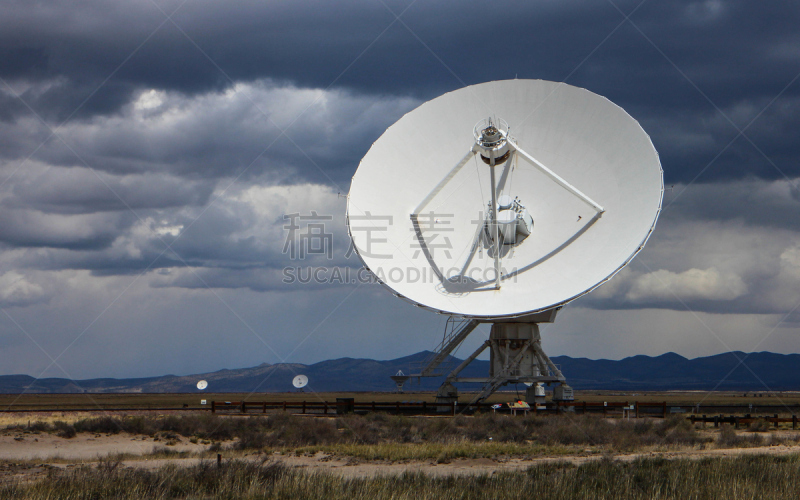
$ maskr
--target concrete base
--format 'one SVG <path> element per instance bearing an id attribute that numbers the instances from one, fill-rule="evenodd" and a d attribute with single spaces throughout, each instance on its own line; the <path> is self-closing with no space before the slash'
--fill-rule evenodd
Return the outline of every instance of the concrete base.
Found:
<path id="1" fill-rule="evenodd" d="M 562 401 L 574 401 L 574 394 L 573 389 L 569 386 L 565 382 L 554 388 L 553 401 L 557 402 Z"/>
<path id="2" fill-rule="evenodd" d="M 543 386 L 539 384 L 535 384 L 527 388 L 525 398 L 526 402 L 532 405 L 537 404 L 541 405 L 546 403 L 546 395 L 545 390 Z"/>
<path id="3" fill-rule="evenodd" d="M 454 385 L 446 381 L 437 391 L 436 403 L 442 405 L 437 407 L 437 413 L 445 413 L 451 411 L 449 407 L 443 405 L 449 405 L 452 403 L 458 403 L 458 390 Z"/>

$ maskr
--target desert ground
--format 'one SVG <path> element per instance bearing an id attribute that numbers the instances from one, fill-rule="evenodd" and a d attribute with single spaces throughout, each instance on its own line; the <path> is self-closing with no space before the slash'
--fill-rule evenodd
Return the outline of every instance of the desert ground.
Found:
<path id="1" fill-rule="evenodd" d="M 420 474 L 433 480 L 450 478 L 529 477 L 533 470 L 550 467 L 620 467 L 669 462 L 680 468 L 690 461 L 707 465 L 727 460 L 749 460 L 800 463 L 800 432 L 789 423 L 774 424 L 758 419 L 736 430 L 732 425 L 691 424 L 684 413 L 665 418 L 562 414 L 516 416 L 486 413 L 473 416 L 398 416 L 381 413 L 362 415 L 295 415 L 279 411 L 253 415 L 213 414 L 206 409 L 188 406 L 198 395 L 184 395 L 91 395 L 95 410 L 70 408 L 86 396 L 50 395 L 2 396 L 6 411 L 0 413 L 0 488 L 8 488 L 21 498 L 44 498 L 53 493 L 24 496 L 57 477 L 61 480 L 88 474 L 131 474 L 142 473 L 161 474 L 178 469 L 192 471 L 227 467 L 280 467 L 284 474 L 310 474 L 319 478 L 366 481 L 389 477 L 399 480 Z M 579 396 L 590 401 L 669 401 L 669 405 L 728 404 L 757 400 L 756 409 L 767 398 L 783 404 L 786 415 L 800 400 L 796 394 L 749 395 L 725 393 L 615 394 L 598 392 Z M 291 394 L 271 395 L 270 400 L 304 401 L 313 398 L 332 400 L 343 395 Z M 368 400 L 396 401 L 397 394 L 368 394 Z M 404 395 L 410 402 L 433 398 L 431 394 Z M 496 394 L 496 400 L 513 399 L 514 393 Z M 225 395 L 221 400 L 245 399 L 244 395 Z M 209 401 L 219 395 L 201 395 Z"/>

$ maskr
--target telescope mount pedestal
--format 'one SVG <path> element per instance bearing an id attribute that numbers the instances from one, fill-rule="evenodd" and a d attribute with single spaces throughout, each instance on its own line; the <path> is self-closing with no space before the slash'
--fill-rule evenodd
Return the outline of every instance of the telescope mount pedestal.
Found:
<path id="1" fill-rule="evenodd" d="M 522 318 L 519 322 L 497 322 L 492 324 L 490 338 L 449 374 L 437 393 L 436 403 L 450 403 L 458 401 L 458 391 L 454 383 L 484 383 L 483 387 L 469 404 L 474 404 L 485 399 L 501 387 L 510 383 L 531 383 L 526 392 L 526 400 L 530 403 L 542 403 L 544 396 L 543 384 L 558 384 L 554 390 L 553 401 L 570 401 L 574 399 L 572 388 L 566 384 L 566 379 L 560 370 L 550 359 L 542 349 L 538 322 L 526 322 Z M 487 348 L 490 348 L 490 371 L 488 377 L 458 377 L 459 373 Z"/>

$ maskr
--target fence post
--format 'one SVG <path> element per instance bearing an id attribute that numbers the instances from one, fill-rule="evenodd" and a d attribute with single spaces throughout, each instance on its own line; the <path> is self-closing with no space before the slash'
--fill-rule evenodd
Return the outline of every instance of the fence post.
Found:
<path id="1" fill-rule="evenodd" d="M 666 418 L 667 416 L 667 403 L 665 400 L 663 403 L 663 418 Z"/>
<path id="2" fill-rule="evenodd" d="M 328 413 L 328 405 L 327 401 L 325 402 L 324 403 L 324 414 L 327 415 Z"/>
<path id="3" fill-rule="evenodd" d="M 719 428 L 719 416 L 714 416 L 714 426 L 715 428 Z"/>
<path id="4" fill-rule="evenodd" d="M 455 416 L 456 412 L 456 404 L 454 400 L 452 403 L 451 401 L 451 415 L 454 416 Z"/>
<path id="5" fill-rule="evenodd" d="M 740 427 L 740 420 L 738 416 L 736 417 L 734 417 L 735 427 L 735 429 L 739 429 Z"/>
<path id="6" fill-rule="evenodd" d="M 303 401 L 302 404 L 302 414 L 305 414 L 306 412 L 306 401 Z"/>
<path id="7" fill-rule="evenodd" d="M 798 416 L 794 415 L 792 417 L 792 428 L 793 430 L 797 428 L 797 417 Z"/>
<path id="8" fill-rule="evenodd" d="M 287 404 L 285 400 L 283 403 L 283 411 L 286 412 L 287 410 Z"/>
<path id="9" fill-rule="evenodd" d="M 245 401 L 242 401 L 241 406 L 241 413 L 244 414 L 246 413 L 246 408 L 245 403 L 246 405 Z"/>
<path id="10" fill-rule="evenodd" d="M 427 402 L 425 401 L 423 401 L 422 405 L 423 409 L 423 413 L 427 413 Z"/>
<path id="11" fill-rule="evenodd" d="M 216 404 L 215 401 L 212 401 L 211 404 L 211 410 L 212 414 L 215 413 L 216 410 L 215 405 Z"/>
<path id="12" fill-rule="evenodd" d="M 265 415 L 267 406 L 266 402 L 264 402 L 262 408 L 262 413 L 264 413 Z"/>
<path id="13" fill-rule="evenodd" d="M 640 417 L 639 408 L 639 403 L 637 402 L 635 402 L 636 418 L 638 419 Z"/>
<path id="14" fill-rule="evenodd" d="M 775 420 L 774 423 L 774 427 L 777 429 L 779 427 L 778 414 L 775 414 L 774 416 Z"/>

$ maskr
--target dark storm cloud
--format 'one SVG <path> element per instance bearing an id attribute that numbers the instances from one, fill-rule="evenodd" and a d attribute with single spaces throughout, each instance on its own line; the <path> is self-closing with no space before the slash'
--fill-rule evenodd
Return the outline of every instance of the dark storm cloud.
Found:
<path id="1" fill-rule="evenodd" d="M 732 181 L 713 184 L 693 184 L 689 186 L 679 184 L 668 187 L 664 197 L 663 210 L 663 217 L 673 220 L 692 221 L 722 221 L 739 220 L 748 228 L 768 227 L 800 232 L 800 183 L 796 180 L 768 182 L 750 181 Z"/>
<path id="2" fill-rule="evenodd" d="M 370 92 L 406 92 L 427 97 L 462 84 L 446 70 L 436 58 L 440 57 L 466 84 L 486 81 L 487 69 L 496 68 L 497 77 L 542 77 L 561 81 L 641 2 L 505 2 L 496 6 L 478 2 L 403 2 L 238 2 L 234 5 L 208 1 L 162 4 L 145 1 L 113 4 L 98 2 L 53 2 L 46 8 L 31 9 L 26 1 L 7 6 L 1 41 L 10 61 L 2 74 L 7 78 L 90 75 L 105 79 L 147 38 L 145 43 L 119 70 L 117 79 L 140 85 L 191 91 L 215 89 L 224 75 L 191 43 L 196 42 L 234 81 L 267 77 L 290 80 L 302 86 L 327 87 L 367 48 L 374 43 L 342 78 L 340 84 Z M 645 2 L 630 18 L 694 80 L 725 104 L 737 95 L 723 95 L 732 88 L 770 92 L 773 77 L 794 75 L 791 68 L 772 64 L 794 57 L 788 47 L 797 42 L 797 14 L 786 1 L 757 6 L 751 2 Z M 613 91 L 648 100 L 658 95 L 664 108 L 680 103 L 681 93 L 662 93 L 681 79 L 651 45 L 629 23 L 624 25 L 586 66 L 598 91 Z M 173 20 L 188 37 L 170 22 L 161 23 L 177 7 Z M 431 48 L 431 53 L 417 40 L 417 36 Z M 392 12 L 403 15 L 397 22 Z"/>
<path id="3" fill-rule="evenodd" d="M 308 361 L 345 355 L 390 356 L 433 347 L 436 317 L 396 300 L 384 287 L 335 284 L 283 284 L 283 268 L 354 268 L 357 258 L 346 259 L 345 194 L 360 159 L 388 126 L 424 101 L 467 85 L 515 77 L 564 81 L 610 98 L 640 122 L 660 153 L 668 187 L 661 219 L 646 248 L 622 273 L 563 312 L 553 328 L 580 330 L 580 336 L 564 336 L 564 352 L 615 357 L 656 351 L 719 352 L 697 338 L 704 327 L 740 331 L 742 342 L 730 345 L 746 351 L 759 321 L 767 335 L 800 296 L 800 195 L 793 183 L 800 175 L 800 150 L 797 141 L 800 81 L 786 87 L 800 71 L 800 6 L 791 2 L 611 0 L 460 2 L 417 0 L 366 1 L 56 0 L 48 1 L 9 0 L 0 4 L 0 279 L 2 371 L 38 374 L 51 362 L 41 351 L 66 354 L 58 361 L 75 376 L 161 375 L 181 365 L 186 373 L 259 363 L 274 356 L 252 332 L 259 332 L 282 353 L 296 353 Z M 288 238 L 283 214 L 329 214 L 333 253 L 295 260 L 285 252 Z M 793 330 L 769 349 L 797 351 Z"/>
<path id="4" fill-rule="evenodd" d="M 100 174 L 85 168 L 76 167 L 71 169 L 49 169 L 39 175 L 34 175 L 15 181 L 12 191 L 14 196 L 6 198 L 0 205 L 6 208 L 25 208 L 36 209 L 43 212 L 68 214 L 149 209 L 163 209 L 173 207 L 198 206 L 207 204 L 214 184 L 206 181 L 192 181 L 162 174 L 150 174 L 123 177 Z"/>
<path id="5" fill-rule="evenodd" d="M 63 120 L 85 101 L 77 116 L 84 118 L 119 111 L 139 89 L 153 88 L 193 94 L 225 89 L 231 81 L 253 81 L 266 78 L 308 88 L 334 86 L 371 95 L 411 95 L 424 100 L 468 84 L 513 77 L 563 80 L 609 97 L 644 123 L 662 156 L 668 181 L 689 181 L 800 71 L 798 20 L 800 9 L 792 2 L 705 1 L 669 2 L 505 2 L 501 4 L 430 2 L 240 2 L 233 4 L 214 2 L 53 2 L 33 9 L 29 2 L 6 3 L 0 22 L 0 50 L 4 55 L 0 72 L 41 115 Z M 791 131 L 798 123 L 788 104 L 798 97 L 800 85 L 793 85 L 746 133 L 789 176 L 797 175 L 798 151 Z M 754 175 L 778 179 L 782 175 L 742 137 L 702 175 L 701 181 Z M 176 165 L 205 151 L 177 149 L 163 160 Z M 44 89 L 24 88 L 23 82 L 52 82 Z M 307 164 L 297 166 L 309 178 L 320 174 Z M 4 114 L 26 112 L 18 106 Z M 718 106 L 733 125 L 713 107 Z M 374 140 L 381 128 L 368 135 Z M 359 158 L 354 152 L 348 164 Z M 121 159 L 107 158 L 109 165 Z"/>
<path id="6" fill-rule="evenodd" d="M 61 248 L 75 250 L 93 250 L 108 247 L 120 233 L 132 224 L 132 216 L 125 214 L 66 216 L 55 214 L 46 214 L 36 211 L 7 209 L 0 211 L 0 242 L 12 247 L 34 247 Z"/>
<path id="7" fill-rule="evenodd" d="M 46 212 L 29 208 L 6 208 L 0 211 L 0 240 L 7 250 L 29 251 L 11 254 L 0 266 L 18 269 L 61 270 L 88 270 L 95 276 L 134 275 L 150 272 L 160 272 L 156 285 L 186 288 L 247 288 L 260 291 L 275 290 L 281 286 L 281 269 L 286 266 L 353 266 L 356 259 L 345 257 L 349 243 L 344 224 L 342 199 L 328 187 L 317 185 L 260 187 L 243 188 L 239 186 L 213 193 L 214 204 L 157 207 L 148 206 L 160 200 L 172 200 L 165 192 L 180 189 L 174 182 L 165 182 L 160 191 L 133 193 L 142 196 L 142 205 L 133 210 L 114 210 L 114 199 L 79 199 L 80 203 L 100 206 L 88 214 L 73 210 L 74 196 L 85 196 L 83 191 L 71 192 L 71 183 L 66 182 L 64 193 L 45 185 L 37 202 L 53 210 Z M 310 253 L 295 263 L 286 246 L 291 239 L 297 244 L 300 234 L 308 230 L 304 222 L 295 239 L 289 234 L 284 213 L 310 214 L 312 209 L 324 217 L 325 231 L 329 236 L 325 252 Z M 44 205 L 41 194 L 56 197 L 59 204 Z M 90 186 L 88 194 L 104 193 L 102 186 Z M 193 187 L 188 186 L 184 194 L 194 196 Z M 197 276 L 208 276 L 208 283 L 203 283 Z M 115 187 L 125 194 L 116 180 Z"/>
<path id="8" fill-rule="evenodd" d="M 344 91 L 322 91 L 279 85 L 269 80 L 239 85 L 222 93 L 214 92 L 188 97 L 181 93 L 150 90 L 138 92 L 133 100 L 115 115 L 97 117 L 50 128 L 34 117 L 21 118 L 14 124 L 0 124 L 1 136 L 9 148 L 0 148 L 0 158 L 5 156 L 11 168 L 23 164 L 26 152 L 36 161 L 64 167 L 80 167 L 123 176 L 145 175 L 140 185 L 157 184 L 160 176 L 206 186 L 220 178 L 268 178 L 269 182 L 289 184 L 306 181 L 331 184 L 344 191 L 360 158 L 383 129 L 416 105 L 417 101 L 407 98 L 363 96 Z M 164 191 L 163 187 L 154 186 L 154 192 Z M 281 127 L 292 128 L 284 135 Z"/>
<path id="9" fill-rule="evenodd" d="M 20 266 L 47 269 L 83 269 L 106 275 L 191 266 L 209 270 L 208 281 L 222 288 L 272 289 L 272 270 L 282 267 L 280 215 L 290 204 L 275 202 L 268 216 L 224 189 L 236 178 L 239 191 L 247 184 L 289 187 L 308 183 L 343 192 L 361 157 L 387 126 L 424 100 L 467 84 L 512 77 L 563 80 L 609 97 L 639 119 L 659 150 L 668 183 L 680 183 L 665 196 L 666 210 L 682 221 L 741 221 L 746 225 L 791 232 L 800 229 L 796 191 L 789 189 L 776 197 L 769 186 L 741 179 L 779 179 L 800 174 L 800 151 L 796 145 L 798 84 L 770 102 L 800 70 L 795 24 L 800 10 L 792 5 L 755 6 L 746 2 L 653 2 L 640 2 L 608 2 L 508 2 L 504 4 L 423 2 L 374 2 L 236 3 L 201 2 L 53 2 L 33 8 L 28 2 L 5 3 L 0 21 L 0 74 L 9 86 L 0 86 L 0 167 L 5 171 L 0 204 L 5 210 L 0 237 L 7 247 L 44 248 L 43 253 L 19 259 Z M 734 298 L 714 294 L 740 279 L 748 291 L 767 279 L 741 263 L 713 271 L 713 262 L 696 262 L 699 275 L 659 254 L 668 278 L 705 308 L 728 307 Z M 645 278 L 597 306 L 661 307 L 666 301 L 652 281 Z M 162 281 L 162 286 L 197 287 L 196 277 L 186 273 Z M 770 254 L 774 262 L 790 244 L 783 240 Z M 736 138 L 738 129 L 748 126 L 745 137 Z M 169 22 L 159 8 L 175 16 Z M 716 187 L 725 180 L 725 195 Z"/>
<path id="10" fill-rule="evenodd" d="M 120 218 L 120 214 L 113 213 L 88 216 L 45 216 L 58 222 L 69 220 L 78 227 L 65 227 L 58 233 L 38 220 L 34 226 L 33 235 L 20 229 L 7 231 L 6 242 L 11 246 L 36 246 L 49 247 L 47 251 L 19 261 L 21 265 L 52 270 L 67 269 L 89 270 L 98 275 L 138 274 L 148 270 L 177 267 L 221 267 L 232 269 L 275 265 L 280 255 L 262 244 L 253 237 L 239 236 L 238 232 L 253 222 L 245 211 L 234 213 L 223 210 L 209 209 L 196 224 L 192 224 L 198 212 L 191 215 L 180 212 L 158 216 L 158 211 L 144 210 L 138 212 L 140 219 L 122 211 L 126 225 L 111 226 L 110 221 Z M 101 231 L 98 223 L 85 221 L 86 217 L 101 218 L 106 222 L 106 231 Z M 83 235 L 82 227 L 93 229 L 90 234 Z M 19 223 L 14 227 L 28 227 Z"/>

